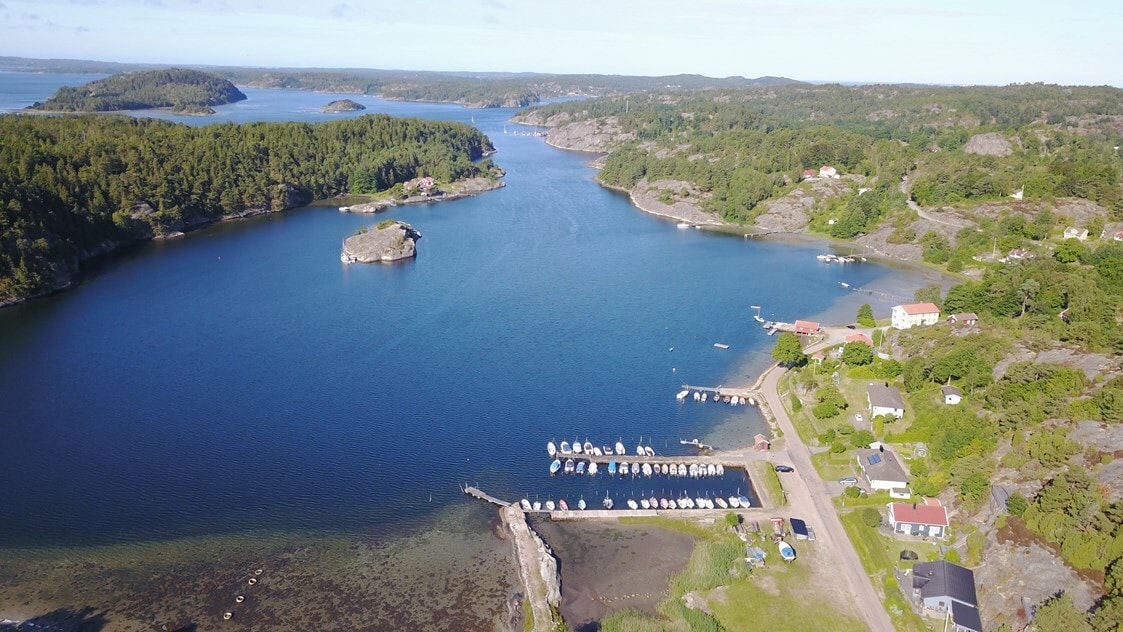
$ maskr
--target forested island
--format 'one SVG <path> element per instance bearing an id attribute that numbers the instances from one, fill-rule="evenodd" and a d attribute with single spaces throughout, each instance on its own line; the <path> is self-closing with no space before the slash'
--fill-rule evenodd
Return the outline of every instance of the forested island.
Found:
<path id="1" fill-rule="evenodd" d="M 290 122 L 215 125 L 196 127 L 156 120 L 113 116 L 35 117 L 8 115 L 0 118 L 0 302 L 8 304 L 66 287 L 85 259 L 113 251 L 127 243 L 176 233 L 220 219 L 279 211 L 341 194 L 381 192 L 422 176 L 449 183 L 471 178 L 495 178 L 496 169 L 489 159 L 479 159 L 495 150 L 487 136 L 465 124 L 373 115 L 315 124 Z"/>
<path id="2" fill-rule="evenodd" d="M 212 106 L 230 103 L 246 99 L 246 95 L 225 78 L 209 73 L 179 68 L 170 68 L 117 74 L 76 87 L 64 86 L 45 102 L 33 104 L 29 109 L 53 112 L 100 112 L 165 108 L 180 114 L 214 114 Z"/>

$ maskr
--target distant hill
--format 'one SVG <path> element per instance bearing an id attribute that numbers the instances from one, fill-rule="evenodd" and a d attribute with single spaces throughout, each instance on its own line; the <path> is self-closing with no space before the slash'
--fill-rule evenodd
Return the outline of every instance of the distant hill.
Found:
<path id="1" fill-rule="evenodd" d="M 47 111 L 90 112 L 170 108 L 174 111 L 197 114 L 214 113 L 209 107 L 247 99 L 229 80 L 217 75 L 189 69 L 171 68 L 118 74 L 77 87 L 62 87 L 44 103 L 37 103 L 30 108 Z"/>

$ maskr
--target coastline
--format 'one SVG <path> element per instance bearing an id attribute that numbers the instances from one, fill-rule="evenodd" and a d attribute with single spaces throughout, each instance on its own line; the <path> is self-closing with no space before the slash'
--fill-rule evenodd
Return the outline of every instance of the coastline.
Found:
<path id="1" fill-rule="evenodd" d="M 478 178 L 467 179 L 446 185 L 452 191 L 445 191 L 441 196 L 433 197 L 418 195 L 409 197 L 403 200 L 397 200 L 389 198 L 378 199 L 353 205 L 339 207 L 340 212 L 360 214 L 375 214 L 392 207 L 416 204 L 424 204 L 451 201 L 468 197 L 472 197 L 480 193 L 497 190 L 505 187 L 506 183 L 500 179 Z"/>

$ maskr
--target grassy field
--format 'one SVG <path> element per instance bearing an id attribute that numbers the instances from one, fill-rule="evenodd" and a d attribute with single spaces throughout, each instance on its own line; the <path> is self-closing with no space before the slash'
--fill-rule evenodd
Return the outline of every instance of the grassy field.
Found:
<path id="1" fill-rule="evenodd" d="M 767 629 L 773 632 L 785 631 L 800 632 L 809 630 L 846 632 L 865 630 L 865 626 L 857 619 L 837 612 L 833 604 L 818 597 L 814 591 L 815 580 L 809 567 L 798 563 L 790 565 L 779 563 L 755 571 L 752 578 L 735 582 L 717 594 L 711 593 L 710 605 L 718 622 L 727 630 L 744 630 Z"/>
<path id="2" fill-rule="evenodd" d="M 771 463 L 763 462 L 755 462 L 751 464 L 754 475 L 753 480 L 761 485 L 757 490 L 762 497 L 762 501 L 765 507 L 778 507 L 786 504 L 786 499 L 783 493 L 781 482 Z"/>
<path id="3" fill-rule="evenodd" d="M 915 551 L 921 560 L 933 559 L 938 551 L 934 545 L 922 542 L 899 542 L 883 536 L 874 529 L 862 523 L 859 511 L 844 511 L 840 515 L 843 525 L 855 548 L 867 573 L 871 578 L 875 586 L 881 590 L 886 608 L 897 630 L 918 632 L 931 629 L 926 620 L 915 613 L 905 600 L 897 585 L 894 572 L 901 551 L 905 549 Z"/>

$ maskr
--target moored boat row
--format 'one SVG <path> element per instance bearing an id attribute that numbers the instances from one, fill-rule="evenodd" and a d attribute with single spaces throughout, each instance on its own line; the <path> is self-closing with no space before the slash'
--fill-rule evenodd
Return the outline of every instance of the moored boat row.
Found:
<path id="1" fill-rule="evenodd" d="M 702 464 L 698 463 L 638 463 L 618 462 L 610 459 L 607 466 L 608 475 L 633 476 L 643 476 L 647 477 L 658 476 L 701 478 L 717 476 L 725 475 L 725 467 L 719 463 Z M 594 461 L 555 458 L 550 464 L 549 469 L 551 475 L 563 470 L 565 474 L 588 475 L 596 475 L 599 471 L 598 464 Z"/>
<path id="2" fill-rule="evenodd" d="M 689 390 L 684 390 L 676 394 L 676 399 L 680 402 L 685 401 L 689 395 L 694 401 L 704 403 L 711 401 L 715 403 L 724 403 L 735 406 L 748 405 L 746 404 L 756 405 L 756 401 L 752 397 L 717 393 L 712 394 L 705 391 L 694 391 L 691 396 Z"/>
<path id="3" fill-rule="evenodd" d="M 622 441 L 617 441 L 613 447 L 607 444 L 596 446 L 586 439 L 583 443 L 577 440 L 571 441 L 561 441 L 560 445 L 551 440 L 546 445 L 547 452 L 550 457 L 555 457 L 559 455 L 583 455 L 597 457 L 619 455 L 623 456 L 628 454 Z M 653 457 L 657 454 L 651 445 L 642 445 L 642 439 L 635 449 L 635 455 Z"/>
<path id="4" fill-rule="evenodd" d="M 627 508 L 632 510 L 645 509 L 664 510 L 752 508 L 751 500 L 744 496 L 730 496 L 726 498 L 719 497 L 699 496 L 692 498 L 686 495 L 676 498 L 670 497 L 657 497 L 653 494 L 649 497 L 641 497 L 638 501 L 634 498 L 629 498 L 626 502 Z M 553 511 L 557 508 L 563 511 L 570 511 L 569 506 L 563 498 L 555 504 L 553 500 L 531 502 L 528 498 L 523 498 L 519 504 L 524 511 Z M 615 503 L 607 494 L 602 503 L 604 509 L 613 509 Z M 578 510 L 585 510 L 588 506 L 583 496 L 576 506 Z"/>

